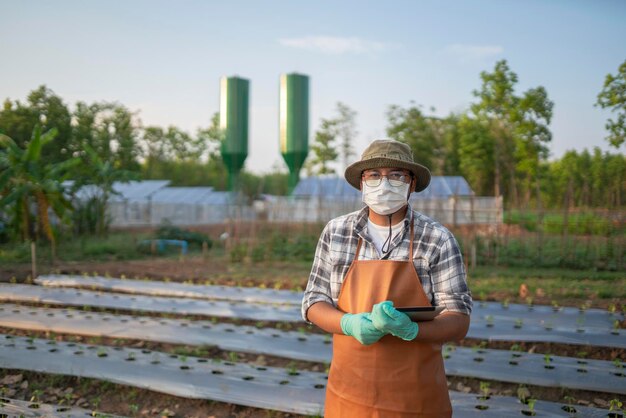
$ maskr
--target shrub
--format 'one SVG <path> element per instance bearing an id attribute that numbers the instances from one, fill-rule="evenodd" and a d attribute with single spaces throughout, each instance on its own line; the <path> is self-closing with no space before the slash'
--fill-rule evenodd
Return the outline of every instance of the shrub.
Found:
<path id="1" fill-rule="evenodd" d="M 212 248 L 212 240 L 208 236 L 204 234 L 183 229 L 167 223 L 165 223 L 160 226 L 156 232 L 156 238 L 163 239 L 184 240 L 190 245 L 196 245 L 201 247 L 203 242 L 207 243 L 208 248 Z"/>

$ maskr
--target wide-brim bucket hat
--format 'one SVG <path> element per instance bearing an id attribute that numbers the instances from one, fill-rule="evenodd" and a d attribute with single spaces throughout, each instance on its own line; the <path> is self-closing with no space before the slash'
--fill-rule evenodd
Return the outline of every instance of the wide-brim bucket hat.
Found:
<path id="1" fill-rule="evenodd" d="M 363 152 L 360 160 L 347 167 L 345 171 L 345 178 L 350 185 L 359 190 L 361 189 L 361 182 L 362 172 L 366 170 L 378 168 L 402 168 L 410 171 L 416 180 L 414 191 L 419 192 L 423 190 L 429 185 L 431 177 L 429 169 L 422 165 L 415 162 L 410 148 L 407 144 L 394 140 L 384 139 L 373 141 Z"/>

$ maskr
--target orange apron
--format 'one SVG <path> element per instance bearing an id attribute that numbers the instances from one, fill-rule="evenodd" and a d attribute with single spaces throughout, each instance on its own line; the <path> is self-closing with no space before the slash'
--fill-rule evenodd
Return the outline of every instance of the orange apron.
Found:
<path id="1" fill-rule="evenodd" d="M 389 334 L 376 343 L 366 347 L 350 336 L 335 334 L 333 338 L 333 356 L 329 374 L 325 405 L 325 418 L 417 418 L 451 418 L 452 412 L 440 344 L 405 341 Z M 338 300 L 338 308 L 347 313 L 370 312 L 374 304 L 387 300 L 392 300 L 395 306 L 431 306 L 413 264 L 413 226 L 411 223 L 409 261 L 373 260 L 358 260 L 362 241 L 360 237 L 354 259 L 346 275 Z"/>

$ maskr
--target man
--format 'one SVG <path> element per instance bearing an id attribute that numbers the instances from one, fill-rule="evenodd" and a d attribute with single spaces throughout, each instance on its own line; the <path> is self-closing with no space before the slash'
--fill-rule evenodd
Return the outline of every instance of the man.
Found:
<path id="1" fill-rule="evenodd" d="M 430 170 L 414 161 L 410 148 L 405 144 L 392 140 L 376 140 L 365 149 L 360 160 L 346 168 L 345 177 L 349 184 L 360 190 L 366 208 L 335 219 L 327 224 L 319 240 L 311 273 L 302 304 L 302 316 L 333 335 L 333 355 L 326 394 L 325 417 L 358 418 L 381 417 L 451 417 L 452 413 L 441 351 L 441 343 L 462 339 L 467 333 L 472 304 L 460 251 L 454 236 L 439 223 L 411 209 L 408 203 L 409 193 L 423 191 L 430 182 Z M 427 306 L 445 306 L 443 312 L 432 321 L 416 323 L 394 307 Z"/>

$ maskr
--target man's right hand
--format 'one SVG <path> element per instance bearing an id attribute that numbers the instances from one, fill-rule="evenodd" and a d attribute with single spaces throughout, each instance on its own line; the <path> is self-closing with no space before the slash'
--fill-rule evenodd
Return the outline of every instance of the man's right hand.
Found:
<path id="1" fill-rule="evenodd" d="M 370 318 L 370 313 L 348 314 L 349 313 L 342 315 L 341 322 L 341 329 L 345 335 L 352 336 L 364 345 L 369 345 L 374 343 L 388 333 L 384 331 L 381 331 L 374 326 Z"/>

